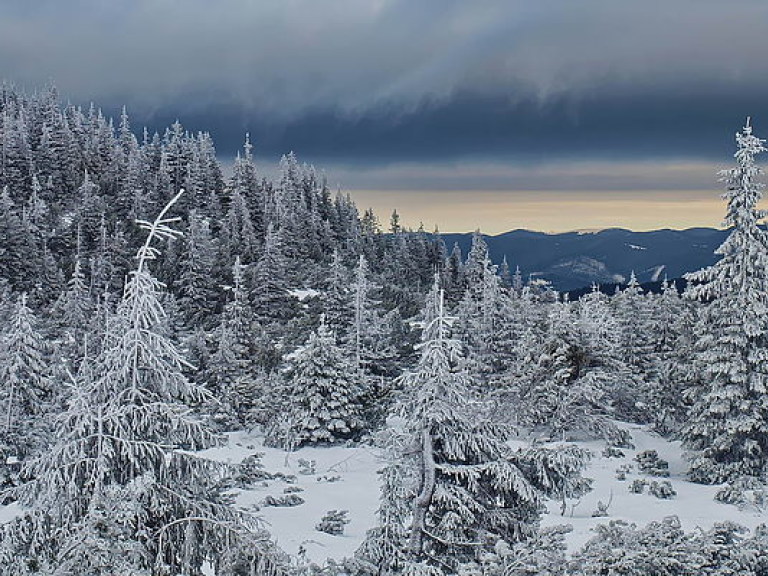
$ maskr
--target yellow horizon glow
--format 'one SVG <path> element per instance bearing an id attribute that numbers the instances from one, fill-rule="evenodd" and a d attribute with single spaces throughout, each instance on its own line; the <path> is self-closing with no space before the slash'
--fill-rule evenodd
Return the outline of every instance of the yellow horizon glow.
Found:
<path id="1" fill-rule="evenodd" d="M 625 228 L 636 231 L 643 231 L 667 228 L 678 229 L 697 227 L 720 227 L 726 208 L 718 190 L 619 190 L 615 191 L 557 190 L 548 191 L 534 190 L 450 190 L 446 191 L 424 190 L 349 190 L 350 195 L 361 210 L 372 208 L 379 219 L 383 229 L 388 229 L 391 212 L 397 208 L 403 226 L 417 228 L 421 222 L 429 232 L 437 226 L 441 232 L 468 232 L 478 229 L 487 234 L 496 234 L 519 228 L 552 233 L 569 231 L 611 228 Z"/>

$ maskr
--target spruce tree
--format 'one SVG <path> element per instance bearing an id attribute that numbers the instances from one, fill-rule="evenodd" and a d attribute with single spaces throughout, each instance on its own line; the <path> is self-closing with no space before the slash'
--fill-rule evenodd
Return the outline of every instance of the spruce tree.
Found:
<path id="1" fill-rule="evenodd" d="M 14 456 L 21 459 L 41 443 L 37 435 L 42 421 L 36 421 L 46 412 L 51 393 L 51 386 L 49 381 L 42 336 L 38 331 L 38 323 L 32 310 L 28 307 L 26 293 L 18 297 L 11 316 L 7 334 L 1 342 L 0 357 L 0 408 L 2 416 L 1 424 L 2 436 L 6 449 L 15 452 L 5 456 Z"/>
<path id="2" fill-rule="evenodd" d="M 511 542 L 527 538 L 535 531 L 541 499 L 546 491 L 537 476 L 543 470 L 532 463 L 530 454 L 515 453 L 505 444 L 511 430 L 488 419 L 485 405 L 471 394 L 466 373 L 462 367 L 461 342 L 451 337 L 452 318 L 444 310 L 444 295 L 437 280 L 426 301 L 419 361 L 414 371 L 404 374 L 402 380 L 407 394 L 400 410 L 405 419 L 406 447 L 401 456 L 407 462 L 416 483 L 416 491 L 409 497 L 411 509 L 405 573 L 453 573 L 459 563 L 477 558 L 495 537 Z M 583 453 L 575 465 L 578 472 L 583 466 Z"/>
<path id="3" fill-rule="evenodd" d="M 764 140 L 754 136 L 748 119 L 745 128 L 736 135 L 738 149 L 735 156 L 737 166 L 720 173 L 726 184 L 727 211 L 724 224 L 732 230 L 715 253 L 722 257 L 714 265 L 686 276 L 690 283 L 685 293 L 688 298 L 705 302 L 696 330 L 697 341 L 696 362 L 700 369 L 701 387 L 682 433 L 685 445 L 692 451 L 689 474 L 695 482 L 718 483 L 746 475 L 765 479 L 768 474 L 768 332 L 768 239 L 760 224 L 767 213 L 756 206 L 762 198 L 764 185 L 756 181 L 762 171 L 755 163 L 755 157 L 765 151 Z"/>
<path id="4" fill-rule="evenodd" d="M 321 317 L 321 324 L 304 345 L 286 357 L 285 377 L 287 381 L 287 392 L 290 427 L 289 438 L 283 438 L 283 445 L 298 446 L 305 444 L 330 443 L 355 437 L 360 434 L 364 426 L 361 416 L 360 394 L 357 369 L 353 360 L 336 342 L 335 337 Z"/>
<path id="5" fill-rule="evenodd" d="M 181 263 L 180 294 L 179 304 L 182 310 L 186 323 L 186 327 L 190 329 L 200 325 L 208 325 L 211 321 L 211 317 L 215 311 L 218 299 L 216 284 L 213 280 L 214 272 L 215 245 L 212 237 L 208 220 L 201 217 L 193 210 L 189 215 L 189 230 L 184 243 L 184 250 Z"/>
<path id="6" fill-rule="evenodd" d="M 248 574 L 274 573 L 280 560 L 273 552 L 265 533 L 254 521 L 236 512 L 221 489 L 223 467 L 190 451 L 218 444 L 220 440 L 190 409 L 208 399 L 205 390 L 187 380 L 183 374 L 184 360 L 162 325 L 165 313 L 160 300 L 162 286 L 148 268 L 159 252 L 153 243 L 177 235 L 169 226 L 178 219 L 165 216 L 181 192 L 166 207 L 153 223 L 139 222 L 149 232 L 116 313 L 108 325 L 103 350 L 93 362 L 85 361 L 72 385 L 68 408 L 57 421 L 57 443 L 44 455 L 26 465 L 25 475 L 32 479 L 16 492 L 27 509 L 24 515 L 3 526 L 0 547 L 0 572 L 3 576 L 68 565 L 87 559 L 99 560 L 100 565 L 79 567 L 79 573 L 109 574 L 115 565 L 131 574 L 162 574 L 175 575 L 198 573 L 207 561 L 219 575 L 225 573 L 236 546 L 261 560 Z M 137 506 L 124 517 L 105 523 L 98 519 L 110 514 L 126 496 Z M 95 531 L 114 540 L 112 547 L 91 537 Z"/>

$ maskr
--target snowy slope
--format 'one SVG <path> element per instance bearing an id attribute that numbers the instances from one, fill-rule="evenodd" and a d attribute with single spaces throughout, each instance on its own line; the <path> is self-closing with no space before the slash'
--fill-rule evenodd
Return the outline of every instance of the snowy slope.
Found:
<path id="1" fill-rule="evenodd" d="M 363 540 L 366 531 L 374 524 L 379 495 L 377 470 L 382 467 L 376 452 L 366 446 L 313 448 L 307 447 L 290 453 L 277 449 L 264 447 L 260 438 L 242 432 L 229 435 L 229 446 L 207 450 L 204 454 L 221 461 L 238 463 L 247 456 L 256 452 L 264 453 L 263 464 L 268 472 L 296 476 L 295 484 L 278 479 L 267 481 L 265 486 L 255 490 L 241 490 L 237 500 L 238 506 L 250 511 L 268 496 L 283 497 L 285 488 L 296 486 L 304 491 L 295 493 L 306 501 L 295 507 L 263 507 L 255 513 L 265 520 L 277 543 L 287 552 L 294 555 L 303 547 L 309 560 L 322 563 L 325 559 L 350 556 Z M 350 523 L 346 526 L 344 536 L 333 536 L 315 530 L 315 526 L 326 512 L 333 509 L 349 510 Z M 300 474 L 299 459 L 316 461 L 316 473 L 312 475 Z"/>
<path id="2" fill-rule="evenodd" d="M 565 516 L 560 516 L 559 502 L 550 502 L 549 507 L 550 513 L 543 518 L 543 525 L 570 524 L 575 528 L 567 538 L 570 551 L 575 551 L 594 535 L 591 530 L 596 525 L 618 518 L 641 526 L 669 515 L 678 515 L 684 529 L 709 528 L 716 522 L 730 520 L 752 529 L 759 524 L 768 522 L 768 513 L 754 510 L 741 510 L 737 507 L 715 501 L 714 496 L 720 486 L 708 486 L 692 483 L 686 480 L 685 475 L 687 468 L 679 442 L 670 442 L 641 426 L 621 425 L 631 432 L 635 449 L 622 449 L 625 458 L 606 458 L 601 455 L 605 444 L 601 442 L 581 443 L 592 451 L 593 458 L 585 475 L 594 480 L 592 492 L 583 497 L 573 510 L 572 516 L 570 506 Z M 670 481 L 677 494 L 672 500 L 661 500 L 647 492 L 640 494 L 630 493 L 629 486 L 634 479 L 661 480 L 638 472 L 636 463 L 632 460 L 637 453 L 651 449 L 656 450 L 661 458 L 669 462 Z M 596 510 L 598 501 L 606 503 L 610 500 L 609 516 L 593 518 L 591 514 Z M 623 464 L 633 465 L 634 471 L 628 474 L 625 481 L 616 480 L 616 469 Z"/>
<path id="3" fill-rule="evenodd" d="M 303 448 L 291 453 L 263 446 L 260 436 L 243 432 L 229 434 L 229 445 L 204 451 L 206 456 L 225 462 L 238 463 L 247 456 L 257 452 L 264 453 L 263 461 L 266 471 L 296 477 L 294 482 L 277 478 L 251 490 L 239 490 L 237 505 L 254 513 L 264 519 L 278 544 L 288 553 L 296 555 L 302 547 L 308 560 L 319 563 L 328 558 L 340 558 L 351 555 L 363 540 L 366 530 L 374 524 L 379 495 L 377 471 L 382 465 L 376 450 L 367 446 L 312 448 Z M 685 479 L 686 465 L 679 442 L 670 442 L 641 426 L 623 425 L 632 435 L 635 449 L 623 449 L 624 458 L 607 458 L 602 455 L 604 442 L 579 443 L 592 451 L 593 457 L 585 474 L 594 480 L 593 490 L 578 502 L 570 502 L 565 516 L 560 516 L 560 502 L 549 502 L 549 513 L 543 519 L 543 525 L 570 524 L 575 528 L 568 536 L 569 550 L 575 551 L 592 536 L 592 527 L 613 519 L 621 519 L 641 525 L 671 515 L 678 515 L 685 530 L 710 527 L 716 522 L 731 520 L 752 529 L 761 523 L 768 522 L 766 511 L 746 510 L 717 502 L 712 498 L 719 487 L 694 484 Z M 654 479 L 638 472 L 633 459 L 637 452 L 654 448 L 670 465 L 670 480 L 677 494 L 672 500 L 661 500 L 647 493 L 635 494 L 629 492 L 629 486 L 634 478 Z M 315 531 L 315 526 L 326 512 L 332 509 L 348 509 L 350 522 L 341 537 Z M 299 487 L 304 491 L 296 492 L 306 503 L 293 507 L 267 507 L 259 506 L 267 496 L 280 497 L 288 487 Z M 0 509 L 0 522 L 8 521 L 20 512 L 16 504 Z M 591 517 L 599 501 L 610 501 L 609 517 Z M 615 471 L 622 464 L 634 465 L 634 469 L 624 481 L 617 480 Z M 302 474 L 299 459 L 316 461 L 316 472 L 310 475 Z"/>
<path id="4" fill-rule="evenodd" d="M 565 516 L 560 516 L 560 502 L 549 502 L 549 513 L 543 519 L 543 525 L 570 524 L 575 528 L 568 536 L 569 550 L 576 551 L 593 535 L 592 527 L 613 519 L 621 519 L 641 525 L 671 515 L 678 515 L 685 530 L 711 527 L 715 522 L 730 520 L 751 528 L 768 521 L 766 512 L 747 510 L 716 502 L 713 498 L 719 486 L 707 486 L 691 483 L 685 479 L 686 465 L 679 442 L 671 442 L 641 426 L 621 425 L 631 432 L 635 449 L 623 449 L 624 458 L 607 458 L 602 455 L 604 442 L 580 443 L 592 452 L 593 456 L 585 475 L 593 479 L 593 490 L 578 502 L 570 502 Z M 352 554 L 364 537 L 365 531 L 373 525 L 379 497 L 377 471 L 382 465 L 374 449 L 366 447 L 303 448 L 289 454 L 280 450 L 263 447 L 259 438 L 243 433 L 231 434 L 229 446 L 207 451 L 214 458 L 238 463 L 246 455 L 259 451 L 265 453 L 263 461 L 268 471 L 296 475 L 296 485 L 304 489 L 299 495 L 306 500 L 305 504 L 292 508 L 263 508 L 257 513 L 268 522 L 278 543 L 289 553 L 296 554 L 303 544 L 308 559 L 319 563 L 329 557 L 339 558 Z M 655 479 L 639 472 L 633 459 L 636 453 L 653 448 L 670 464 L 670 481 L 678 494 L 672 500 L 661 500 L 648 493 L 634 494 L 629 492 L 629 486 L 634 478 Z M 316 531 L 313 527 L 329 509 L 347 509 L 351 520 L 343 536 L 333 536 Z M 289 484 L 275 479 L 262 489 L 241 492 L 237 503 L 246 508 L 264 499 L 267 495 L 280 496 Z M 316 475 L 300 475 L 298 459 L 317 461 Z M 599 501 L 610 501 L 609 517 L 591 517 Z M 622 464 L 632 465 L 634 469 L 624 481 L 617 480 L 615 471 Z M 317 480 L 328 475 L 341 477 L 336 483 Z"/>

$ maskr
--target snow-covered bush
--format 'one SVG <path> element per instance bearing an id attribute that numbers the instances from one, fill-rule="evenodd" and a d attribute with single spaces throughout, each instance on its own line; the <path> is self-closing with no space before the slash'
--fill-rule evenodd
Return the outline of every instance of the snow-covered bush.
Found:
<path id="1" fill-rule="evenodd" d="M 350 522 L 347 510 L 329 510 L 321 519 L 319 523 L 315 527 L 316 530 L 322 532 L 332 535 L 342 535 L 344 532 L 345 526 Z"/>
<path id="2" fill-rule="evenodd" d="M 648 484 L 649 494 L 650 494 L 660 499 L 670 499 L 677 495 L 677 493 L 674 489 L 670 481 L 666 480 L 658 481 L 653 480 Z"/>
<path id="3" fill-rule="evenodd" d="M 596 535 L 569 562 L 568 573 L 577 576 L 603 576 L 607 575 L 638 576 L 656 576 L 743 575 L 761 576 L 768 573 L 768 534 L 764 526 L 758 527 L 752 536 L 748 536 L 745 528 L 729 522 L 717 524 L 709 531 L 683 532 L 678 518 L 673 516 L 658 522 L 653 522 L 642 528 L 617 520 L 595 527 Z"/>
<path id="4" fill-rule="evenodd" d="M 285 379 L 287 383 L 285 389 L 285 420 L 270 436 L 270 440 L 286 448 L 293 448 L 306 444 L 329 443 L 345 440 L 359 436 L 364 427 L 360 399 L 359 372 L 353 361 L 342 348 L 338 346 L 334 335 L 322 319 L 317 331 L 313 332 L 305 344 L 286 357 Z"/>
<path id="5" fill-rule="evenodd" d="M 239 488 L 248 489 L 257 484 L 273 478 L 273 475 L 266 471 L 262 461 L 264 453 L 255 453 L 244 458 L 237 467 L 237 471 L 234 477 L 234 481 Z"/>
<path id="6" fill-rule="evenodd" d="M 724 503 L 737 505 L 742 508 L 751 507 L 762 511 L 768 503 L 768 490 L 764 484 L 752 477 L 742 477 L 731 481 L 717 491 L 714 499 Z"/>
<path id="7" fill-rule="evenodd" d="M 638 464 L 638 470 L 643 473 L 653 476 L 662 477 L 669 477 L 669 466 L 668 462 L 660 458 L 656 450 L 646 450 L 637 454 L 634 459 Z"/>

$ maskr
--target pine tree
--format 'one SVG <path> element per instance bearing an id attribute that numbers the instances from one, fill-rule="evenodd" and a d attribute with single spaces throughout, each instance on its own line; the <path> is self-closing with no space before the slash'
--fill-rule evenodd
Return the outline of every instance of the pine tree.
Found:
<path id="1" fill-rule="evenodd" d="M 291 426 L 290 437 L 281 439 L 285 446 L 298 446 L 305 444 L 328 443 L 352 438 L 360 434 L 364 425 L 361 417 L 362 409 L 359 400 L 358 372 L 352 359 L 337 344 L 334 336 L 321 317 L 321 323 L 317 330 L 311 334 L 306 344 L 286 357 L 285 377 L 287 381 L 287 391 L 289 417 Z"/>
<path id="2" fill-rule="evenodd" d="M 26 293 L 18 297 L 11 317 L 8 332 L 2 341 L 0 373 L 0 395 L 2 410 L 2 436 L 5 444 L 15 451 L 14 457 L 23 458 L 35 447 L 39 447 L 40 441 L 36 436 L 41 421 L 36 421 L 46 410 L 51 394 L 51 386 L 48 380 L 48 370 L 44 357 L 45 352 L 42 338 L 37 329 L 37 321 L 33 312 L 27 305 Z"/>
<path id="3" fill-rule="evenodd" d="M 768 390 L 768 242 L 765 231 L 758 225 L 767 213 L 757 208 L 764 185 L 755 180 L 763 172 L 755 163 L 755 156 L 765 151 L 764 141 L 754 135 L 748 119 L 743 131 L 736 135 L 738 149 L 735 155 L 737 166 L 720 173 L 726 183 L 727 212 L 724 224 L 732 230 L 716 253 L 722 257 L 714 265 L 686 276 L 690 283 L 686 293 L 688 298 L 710 302 L 703 307 L 696 332 L 698 342 L 696 354 L 703 388 L 699 392 L 682 433 L 685 445 L 693 451 L 689 475 L 696 482 L 719 483 L 747 475 L 765 478 L 768 464 L 768 404 L 764 401 Z"/>
<path id="4" fill-rule="evenodd" d="M 408 529 L 407 562 L 406 571 L 438 573 L 455 569 L 457 562 L 473 558 L 482 551 L 487 536 L 492 534 L 511 542 L 529 536 L 537 518 L 541 494 L 527 478 L 505 443 L 509 430 L 483 418 L 482 406 L 471 394 L 467 384 L 467 376 L 461 367 L 461 343 L 449 336 L 453 319 L 445 314 L 443 293 L 437 281 L 428 297 L 425 311 L 419 363 L 415 370 L 404 375 L 403 382 L 408 394 L 401 411 L 406 420 L 406 431 L 409 436 L 406 460 L 413 469 L 417 487 L 411 501 L 411 523 Z"/>
<path id="5" fill-rule="evenodd" d="M 517 400 L 522 423 L 546 432 L 554 438 L 584 437 L 601 437 L 619 445 L 626 441 L 625 434 L 609 420 L 631 374 L 621 359 L 616 323 L 601 293 L 595 290 L 576 306 L 569 301 L 556 303 L 549 307 L 545 333 L 537 340 L 533 340 L 531 355 L 525 360 L 529 363 L 521 375 Z"/>
<path id="6" fill-rule="evenodd" d="M 325 315 L 326 322 L 331 330 L 336 334 L 340 341 L 346 341 L 354 322 L 353 292 L 350 288 L 351 280 L 350 272 L 343 263 L 340 252 L 337 248 L 333 253 L 332 261 L 326 276 L 326 283 L 321 299 L 322 311 Z"/>
<path id="7" fill-rule="evenodd" d="M 261 257 L 250 269 L 249 287 L 251 303 L 256 320 L 262 324 L 267 330 L 274 330 L 276 324 L 290 319 L 296 313 L 297 301 L 289 292 L 289 285 L 286 275 L 289 265 L 284 255 L 280 232 L 270 224 L 268 228 Z"/>
<path id="8" fill-rule="evenodd" d="M 486 243 L 478 231 L 474 233 L 470 253 L 464 266 L 466 286 L 464 293 L 457 307 L 458 331 L 466 347 L 468 364 L 473 380 L 477 383 L 487 384 L 489 375 L 497 371 L 509 361 L 512 343 L 504 319 L 509 314 L 510 294 L 503 290 L 501 280 L 497 273 L 497 267 L 491 262 Z"/>
<path id="9" fill-rule="evenodd" d="M 83 353 L 84 340 L 86 335 L 93 305 L 82 269 L 79 255 L 77 255 L 72 275 L 67 284 L 66 290 L 61 294 L 54 307 L 54 315 L 58 321 L 60 334 L 63 339 L 62 343 L 70 361 L 76 365 Z"/>
<path id="10" fill-rule="evenodd" d="M 651 329 L 654 336 L 652 356 L 653 367 L 651 371 L 647 397 L 649 412 L 652 416 L 654 428 L 662 434 L 669 434 L 677 431 L 686 419 L 688 408 L 685 398 L 686 387 L 692 382 L 694 374 L 693 364 L 694 336 L 693 332 L 695 316 L 694 302 L 681 298 L 676 285 L 664 278 L 661 295 L 653 297 L 654 323 Z"/>
<path id="11" fill-rule="evenodd" d="M 177 194 L 153 223 L 140 222 L 150 234 L 139 251 L 137 267 L 130 276 L 115 316 L 109 324 L 103 352 L 92 362 L 84 362 L 73 385 L 68 409 L 57 421 L 57 443 L 47 454 L 27 464 L 26 473 L 32 480 L 16 492 L 29 511 L 4 527 L 0 544 L 0 574 L 18 574 L 17 566 L 66 566 L 78 558 L 101 558 L 107 565 L 120 566 L 129 561 L 131 572 L 176 575 L 198 573 L 204 561 L 209 561 L 219 574 L 234 545 L 245 544 L 263 561 L 260 573 L 255 567 L 249 574 L 275 572 L 277 560 L 262 530 L 231 508 L 219 485 L 222 467 L 188 451 L 217 444 L 220 440 L 204 423 L 191 415 L 190 407 L 206 401 L 206 391 L 186 379 L 182 372 L 185 362 L 173 342 L 166 337 L 162 324 L 161 285 L 148 269 L 159 253 L 153 242 L 177 235 L 169 226 L 177 219 L 165 216 L 178 198 Z M 104 529 L 120 544 L 105 551 L 104 542 L 90 538 L 99 516 L 108 512 L 127 491 L 139 509 L 133 512 L 137 521 L 121 525 L 119 520 Z"/>
<path id="12" fill-rule="evenodd" d="M 357 367 L 362 368 L 373 360 L 377 338 L 380 331 L 380 321 L 375 306 L 376 302 L 373 298 L 375 287 L 371 280 L 371 274 L 366 258 L 361 255 L 354 273 L 354 278 L 351 286 L 352 322 L 349 335 L 349 342 Z"/>
<path id="13" fill-rule="evenodd" d="M 217 335 L 218 347 L 211 359 L 209 372 L 211 372 L 213 389 L 222 403 L 244 424 L 248 414 L 261 400 L 254 372 L 254 360 L 258 363 L 263 363 L 257 348 L 259 326 L 254 323 L 253 315 L 244 285 L 244 267 L 237 256 L 233 269 L 234 284 L 230 301 L 225 305 Z"/>
<path id="14" fill-rule="evenodd" d="M 181 263 L 180 294 L 179 304 L 183 312 L 187 328 L 192 328 L 199 325 L 208 325 L 215 310 L 218 302 L 218 297 L 214 275 L 215 246 L 211 235 L 209 222 L 192 211 L 189 216 L 189 232 L 185 240 L 183 257 Z"/>
<path id="15" fill-rule="evenodd" d="M 10 194 L 7 185 L 0 195 L 0 277 L 7 279 L 17 290 L 34 290 L 35 269 L 29 259 L 29 255 L 34 253 L 33 240 L 18 214 L 17 206 Z"/>

